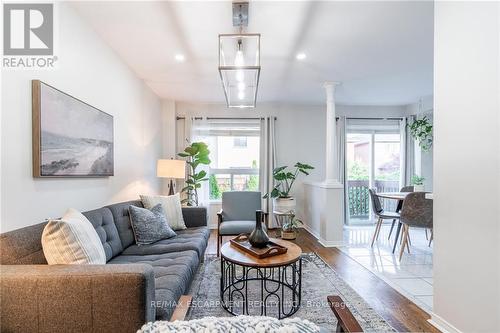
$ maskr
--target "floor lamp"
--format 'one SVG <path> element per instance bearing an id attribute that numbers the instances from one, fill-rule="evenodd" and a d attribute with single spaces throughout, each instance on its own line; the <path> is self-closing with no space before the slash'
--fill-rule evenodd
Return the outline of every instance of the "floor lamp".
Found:
<path id="1" fill-rule="evenodd" d="M 184 160 L 165 159 L 161 159 L 157 161 L 157 177 L 166 178 L 170 178 L 169 187 L 169 191 L 168 195 L 174 195 L 174 188 L 173 179 L 185 179 L 185 164 L 186 164 Z"/>

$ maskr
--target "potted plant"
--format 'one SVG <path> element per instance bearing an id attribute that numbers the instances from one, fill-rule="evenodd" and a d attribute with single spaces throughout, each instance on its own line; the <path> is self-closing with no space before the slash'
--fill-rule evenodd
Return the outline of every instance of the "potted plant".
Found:
<path id="1" fill-rule="evenodd" d="M 429 151 L 432 146 L 433 140 L 433 133 L 432 135 L 433 126 L 425 115 L 422 119 L 416 119 L 410 124 L 408 126 L 410 130 L 410 135 L 416 140 L 423 151 Z"/>
<path id="2" fill-rule="evenodd" d="M 296 215 L 291 215 L 283 225 L 282 227 L 281 234 L 281 238 L 287 240 L 291 240 L 296 239 L 296 238 L 298 234 L 298 228 L 301 224 L 302 226 L 302 221 L 299 219 L 294 216 Z"/>
<path id="3" fill-rule="evenodd" d="M 183 153 L 178 153 L 178 156 L 187 158 L 186 162 L 190 167 L 190 171 L 188 175 L 188 179 L 186 181 L 186 186 L 180 191 L 186 193 L 186 198 L 181 201 L 182 204 L 186 204 L 188 206 L 198 206 L 198 190 L 201 186 L 201 183 L 208 180 L 206 171 L 202 170 L 198 172 L 196 170 L 200 164 L 207 165 L 211 162 L 209 158 L 210 151 L 205 143 L 201 142 L 195 142 L 185 148 Z"/>
<path id="4" fill-rule="evenodd" d="M 309 165 L 298 162 L 294 165 L 295 170 L 288 170 L 288 166 L 284 166 L 278 167 L 273 170 L 273 176 L 275 183 L 273 190 L 269 193 L 264 194 L 264 198 L 273 197 L 273 211 L 281 213 L 288 213 L 294 210 L 296 205 L 295 200 L 290 194 L 290 192 L 299 174 L 309 175 L 309 171 L 315 168 Z"/>
<path id="5" fill-rule="evenodd" d="M 421 177 L 417 175 L 414 175 L 411 180 L 411 184 L 412 184 L 414 188 L 414 192 L 424 192 L 425 190 L 424 184 L 425 178 Z"/>

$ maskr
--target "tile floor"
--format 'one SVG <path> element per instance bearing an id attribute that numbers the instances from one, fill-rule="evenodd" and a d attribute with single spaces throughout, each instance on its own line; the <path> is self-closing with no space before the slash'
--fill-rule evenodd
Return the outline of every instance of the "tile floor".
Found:
<path id="1" fill-rule="evenodd" d="M 396 254 L 392 254 L 392 247 L 394 239 L 394 232 L 389 241 L 388 238 L 390 228 L 390 224 L 384 224 L 380 232 L 379 239 L 371 249 L 370 244 L 374 229 L 374 226 L 357 226 L 353 227 L 349 226 L 345 227 L 344 238 L 346 246 L 339 248 L 344 252 L 385 281 L 394 288 L 407 297 L 427 312 L 432 312 L 433 300 L 433 269 L 432 244 L 429 248 L 424 229 L 410 229 L 410 236 L 412 244 L 410 248 L 410 255 L 406 251 L 401 261 L 398 260 L 399 246 L 396 250 Z"/>

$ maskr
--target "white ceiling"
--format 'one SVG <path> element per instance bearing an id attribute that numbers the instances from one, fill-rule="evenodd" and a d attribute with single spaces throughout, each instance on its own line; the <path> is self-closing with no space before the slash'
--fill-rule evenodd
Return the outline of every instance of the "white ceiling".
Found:
<path id="1" fill-rule="evenodd" d="M 416 102 L 420 97 L 433 94 L 433 3 L 429 1 L 402 2 L 318 2 L 301 1 L 287 2 L 251 1 L 248 32 L 261 32 L 261 78 L 257 102 L 276 102 L 322 104 L 326 98 L 321 84 L 325 81 L 342 81 L 337 91 L 337 101 L 342 104 L 363 105 L 400 105 Z M 76 2 L 72 4 L 103 38 L 142 79 L 162 98 L 194 102 L 224 102 L 224 96 L 218 72 L 218 34 L 236 32 L 231 19 L 231 1 L 209 2 L 102 2 Z M 303 61 L 295 60 L 295 54 L 305 52 L 308 57 Z M 180 53 L 187 59 L 182 63 L 175 62 L 174 56 Z"/>

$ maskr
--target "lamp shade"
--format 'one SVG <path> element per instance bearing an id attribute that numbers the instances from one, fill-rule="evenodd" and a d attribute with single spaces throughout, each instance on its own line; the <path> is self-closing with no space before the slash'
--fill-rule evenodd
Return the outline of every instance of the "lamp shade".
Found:
<path id="1" fill-rule="evenodd" d="M 183 160 L 163 159 L 157 160 L 157 177 L 170 178 L 176 178 L 181 179 L 185 178 L 185 161 Z"/>

